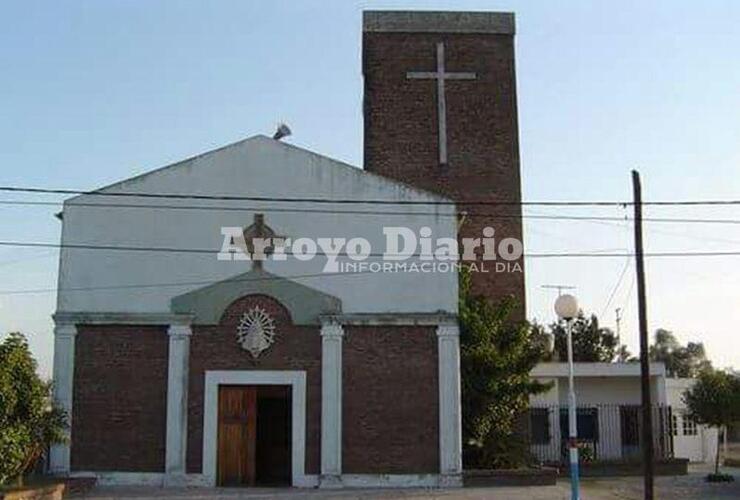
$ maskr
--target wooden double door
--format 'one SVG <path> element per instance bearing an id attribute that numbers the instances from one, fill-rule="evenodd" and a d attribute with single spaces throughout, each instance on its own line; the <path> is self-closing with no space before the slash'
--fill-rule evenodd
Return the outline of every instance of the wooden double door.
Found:
<path id="1" fill-rule="evenodd" d="M 219 387 L 218 410 L 218 442 L 217 469 L 218 485 L 225 486 L 289 485 L 291 474 L 291 401 L 290 386 L 269 385 L 265 386 L 224 385 Z"/>

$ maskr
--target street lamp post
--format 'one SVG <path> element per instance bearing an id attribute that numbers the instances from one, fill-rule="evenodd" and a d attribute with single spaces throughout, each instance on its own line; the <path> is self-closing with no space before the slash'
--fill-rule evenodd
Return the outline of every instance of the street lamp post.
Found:
<path id="1" fill-rule="evenodd" d="M 565 324 L 567 337 L 567 348 L 569 375 L 568 404 L 569 428 L 569 438 L 568 442 L 569 452 L 571 484 L 571 500 L 579 500 L 579 474 L 578 463 L 576 399 L 575 395 L 574 384 L 573 345 L 572 344 L 572 319 L 578 315 L 578 304 L 575 297 L 568 294 L 564 294 L 559 296 L 555 303 L 555 311 L 560 319 L 565 320 Z"/>

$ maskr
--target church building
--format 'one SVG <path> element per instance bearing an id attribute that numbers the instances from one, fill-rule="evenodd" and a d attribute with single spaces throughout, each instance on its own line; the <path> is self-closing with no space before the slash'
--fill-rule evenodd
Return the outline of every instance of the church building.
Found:
<path id="1" fill-rule="evenodd" d="M 364 131 L 364 167 L 358 168 L 266 136 L 255 136 L 64 201 L 57 309 L 54 315 L 54 397 L 70 415 L 69 443 L 52 447 L 51 471 L 60 475 L 96 477 L 99 483 L 180 486 L 279 485 L 305 487 L 452 486 L 461 484 L 462 450 L 457 272 L 448 268 L 425 272 L 406 268 L 387 273 L 388 228 L 402 228 L 435 238 L 481 237 L 485 227 L 495 228 L 496 238 L 521 238 L 520 186 L 514 67 L 514 17 L 509 13 L 368 11 L 363 18 Z M 524 272 L 478 272 L 473 275 L 474 290 L 494 299 L 513 294 L 524 312 Z M 341 238 L 345 246 L 326 250 L 320 239 Z M 272 244 L 257 250 L 253 238 L 271 238 Z M 404 260 L 406 266 L 419 264 L 419 253 Z"/>

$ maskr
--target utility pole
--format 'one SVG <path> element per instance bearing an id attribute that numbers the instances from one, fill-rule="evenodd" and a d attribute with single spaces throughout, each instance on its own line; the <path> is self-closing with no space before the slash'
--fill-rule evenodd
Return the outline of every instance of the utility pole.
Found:
<path id="1" fill-rule="evenodd" d="M 616 317 L 616 330 L 617 344 L 621 346 L 621 328 L 620 330 L 622 316 L 621 315 L 622 310 L 621 308 L 617 308 L 615 309 Z"/>
<path id="2" fill-rule="evenodd" d="M 642 198 L 640 177 L 638 171 L 632 170 L 634 213 L 634 228 L 637 288 L 638 296 L 638 310 L 640 345 L 641 384 L 642 394 L 642 434 L 644 473 L 644 500 L 652 500 L 654 496 L 654 450 L 651 403 L 649 354 L 645 278 L 643 243 L 642 226 Z"/>

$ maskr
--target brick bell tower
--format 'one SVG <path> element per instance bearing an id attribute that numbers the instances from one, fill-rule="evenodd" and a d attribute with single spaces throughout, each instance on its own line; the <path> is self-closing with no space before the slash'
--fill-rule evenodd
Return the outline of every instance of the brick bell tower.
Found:
<path id="1" fill-rule="evenodd" d="M 364 169 L 449 197 L 457 202 L 459 211 L 465 213 L 459 236 L 481 238 L 484 226 L 494 227 L 497 243 L 507 237 L 522 239 L 520 174 L 514 54 L 514 17 L 513 13 L 477 12 L 365 11 L 363 20 L 364 130 Z M 516 316 L 521 320 L 525 313 L 524 264 L 521 258 L 518 262 L 521 270 L 496 272 L 494 261 L 483 264 L 489 272 L 476 272 L 473 277 L 473 290 L 495 301 L 505 295 L 514 295 L 520 306 Z M 497 206 L 472 204 L 479 201 L 511 203 Z"/>

